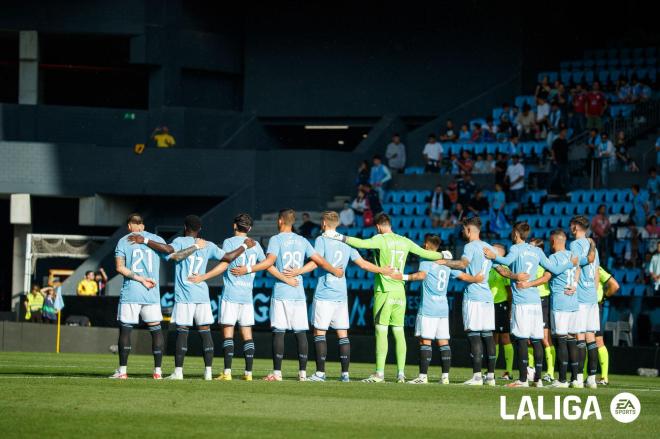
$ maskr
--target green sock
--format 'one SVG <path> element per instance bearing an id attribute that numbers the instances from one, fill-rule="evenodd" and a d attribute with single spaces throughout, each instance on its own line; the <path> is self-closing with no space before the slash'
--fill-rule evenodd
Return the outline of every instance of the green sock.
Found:
<path id="1" fill-rule="evenodd" d="M 499 357 L 500 349 L 500 345 L 498 344 L 496 344 L 496 354 L 495 352 L 496 360 L 496 364 Z"/>
<path id="2" fill-rule="evenodd" d="M 395 339 L 396 359 L 397 367 L 397 371 L 399 374 L 404 373 L 406 361 L 407 346 L 403 327 L 392 327 L 392 332 Z"/>
<path id="3" fill-rule="evenodd" d="M 547 365 L 547 372 L 549 375 L 554 377 L 554 365 L 552 347 L 549 346 L 544 348 L 545 357 Z"/>
<path id="4" fill-rule="evenodd" d="M 609 362 L 609 355 L 606 346 L 602 346 L 598 348 L 598 356 L 601 369 L 601 378 L 608 382 Z"/>
<path id="5" fill-rule="evenodd" d="M 384 325 L 376 325 L 375 331 L 376 339 L 376 372 L 380 374 L 384 374 L 384 370 L 388 351 L 388 327 Z"/>
<path id="6" fill-rule="evenodd" d="M 512 372 L 514 356 L 514 349 L 512 344 L 508 343 L 503 346 L 506 366 L 506 370 L 510 375 Z"/>
<path id="7" fill-rule="evenodd" d="M 534 366 L 535 368 L 534 356 L 533 347 L 529 346 L 528 347 L 528 366 L 533 368 Z"/>

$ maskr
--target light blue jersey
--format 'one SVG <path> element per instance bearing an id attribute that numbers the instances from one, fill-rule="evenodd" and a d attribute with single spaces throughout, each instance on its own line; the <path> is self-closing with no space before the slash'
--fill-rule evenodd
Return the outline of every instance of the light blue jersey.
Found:
<path id="1" fill-rule="evenodd" d="M 537 272 L 539 265 L 553 274 L 559 274 L 573 266 L 570 260 L 566 263 L 562 265 L 558 265 L 550 261 L 541 249 L 525 242 L 511 245 L 508 254 L 504 257 L 498 256 L 494 261 L 500 264 L 507 265 L 513 273 L 519 273 L 526 272 L 529 276 L 529 281 L 537 280 Z M 537 287 L 521 289 L 517 288 L 516 283 L 512 281 L 511 285 L 512 291 L 512 304 L 541 304 L 541 299 Z"/>
<path id="2" fill-rule="evenodd" d="M 331 263 L 333 267 L 341 267 L 345 270 L 348 264 L 349 260 L 355 261 L 361 258 L 360 254 L 354 249 L 343 242 L 331 239 L 322 236 L 316 238 L 314 250 Z M 314 298 L 320 300 L 342 302 L 347 300 L 347 286 L 345 276 L 340 278 L 319 268 L 321 274 L 318 279 L 318 283 L 315 291 Z"/>
<path id="3" fill-rule="evenodd" d="M 565 294 L 566 289 L 574 285 L 577 267 L 571 267 L 560 274 L 552 276 L 549 285 L 551 292 L 551 298 L 552 310 L 563 312 L 577 311 L 579 307 L 577 293 L 570 295 Z M 551 262 L 557 265 L 564 265 L 571 260 L 572 254 L 567 250 L 562 250 L 551 255 L 549 258 Z"/>
<path id="4" fill-rule="evenodd" d="M 208 286 L 205 281 L 195 284 L 187 280 L 194 274 L 202 274 L 206 272 L 207 264 L 209 260 L 221 260 L 224 256 L 225 252 L 218 247 L 214 243 L 207 241 L 206 245 L 203 249 L 197 250 L 185 259 L 176 263 L 175 270 L 175 286 L 174 290 L 176 303 L 210 303 Z M 191 237 L 176 237 L 170 245 L 178 252 L 195 245 L 195 238 Z"/>
<path id="5" fill-rule="evenodd" d="M 134 244 L 128 241 L 127 239 L 132 233 L 123 237 L 119 240 L 115 250 L 115 256 L 123 258 L 125 262 L 125 266 L 134 273 L 142 277 L 154 279 L 156 283 L 154 288 L 148 289 L 139 282 L 124 277 L 123 284 L 120 293 L 120 303 L 155 304 L 160 303 L 159 273 L 160 261 L 160 256 L 146 245 L 142 244 Z M 163 239 L 157 235 L 147 232 L 136 233 L 155 242 L 162 243 L 166 243 Z"/>
<path id="6" fill-rule="evenodd" d="M 581 267 L 581 271 L 577 285 L 576 295 L 578 296 L 578 302 L 586 304 L 595 304 L 598 302 L 597 291 L 597 286 L 596 282 L 599 263 L 599 259 L 597 251 L 593 263 L 589 264 L 587 258 L 590 246 L 589 240 L 585 238 L 579 238 L 570 243 L 570 249 L 571 253 L 579 258 L 579 264 Z"/>
<path id="7" fill-rule="evenodd" d="M 488 248 L 495 254 L 495 249 L 484 241 L 479 240 L 470 242 L 464 246 L 462 258 L 467 259 L 469 263 L 466 269 L 467 274 L 474 276 L 480 273 L 484 274 L 484 280 L 480 283 L 469 283 L 466 288 L 465 293 L 465 299 L 473 301 L 492 303 L 493 297 L 488 282 L 488 274 L 493 262 L 485 257 L 483 249 Z"/>
<path id="8" fill-rule="evenodd" d="M 422 287 L 422 296 L 418 314 L 427 317 L 433 317 L 448 318 L 448 313 L 447 290 L 450 278 L 456 278 L 463 272 L 454 270 L 431 261 L 422 261 L 419 266 L 419 272 L 426 272 L 426 277 L 423 282 Z"/>
<path id="9" fill-rule="evenodd" d="M 288 268 L 302 268 L 306 259 L 316 254 L 315 250 L 307 240 L 299 235 L 291 232 L 282 232 L 270 238 L 266 254 L 271 254 L 276 256 L 275 266 L 281 272 Z M 280 300 L 302 301 L 306 300 L 302 276 L 298 276 L 298 287 L 293 287 L 283 282 L 276 280 L 273 292 L 273 298 Z"/>
<path id="10" fill-rule="evenodd" d="M 230 302 L 244 304 L 251 304 L 253 301 L 252 290 L 256 273 L 252 273 L 240 276 L 231 275 L 231 269 L 241 266 L 253 266 L 257 263 L 262 262 L 265 258 L 263 250 L 258 242 L 254 247 L 248 249 L 233 261 L 229 265 L 223 276 L 223 282 L 224 286 L 222 295 L 222 299 Z M 229 253 L 240 247 L 244 242 L 247 237 L 239 236 L 235 236 L 224 240 L 222 249 L 225 253 Z"/>

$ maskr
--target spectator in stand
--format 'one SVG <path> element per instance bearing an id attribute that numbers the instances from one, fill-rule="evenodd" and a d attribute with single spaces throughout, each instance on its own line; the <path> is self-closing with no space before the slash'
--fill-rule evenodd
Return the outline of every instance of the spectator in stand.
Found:
<path id="1" fill-rule="evenodd" d="M 355 213 L 351 207 L 348 202 L 344 202 L 343 209 L 340 211 L 339 216 L 340 225 L 346 227 L 352 227 L 355 223 Z"/>
<path id="2" fill-rule="evenodd" d="M 492 172 L 492 170 L 489 163 L 485 160 L 482 154 L 478 154 L 475 162 L 473 168 L 472 172 L 475 174 L 487 174 Z"/>
<path id="3" fill-rule="evenodd" d="M 367 201 L 367 209 L 372 212 L 374 219 L 377 214 L 383 211 L 380 198 L 378 193 L 372 188 L 370 184 L 365 184 L 367 185 L 363 185 L 363 190 L 365 194 L 365 197 Z"/>
<path id="4" fill-rule="evenodd" d="M 352 209 L 356 215 L 362 216 L 367 208 L 368 208 L 366 195 L 364 189 L 360 188 L 357 193 L 356 197 L 353 201 L 351 205 Z"/>
<path id="5" fill-rule="evenodd" d="M 641 264 L 642 253 L 645 239 L 648 239 L 648 233 L 644 227 L 637 227 L 632 221 L 628 225 L 628 229 L 624 231 L 623 237 L 626 241 L 624 252 L 624 261 L 626 266 L 629 267 L 635 268 Z"/>
<path id="6" fill-rule="evenodd" d="M 534 113 L 531 108 L 528 104 L 524 104 L 522 108 L 522 112 L 518 114 L 516 121 L 516 127 L 519 135 L 523 141 L 532 140 L 534 137 L 536 130 L 536 118 Z"/>
<path id="7" fill-rule="evenodd" d="M 587 150 L 586 159 L 587 175 L 591 175 L 593 165 L 594 172 L 600 172 L 594 161 L 598 150 L 598 146 L 600 145 L 601 139 L 596 129 L 591 129 L 588 137 L 585 142 L 585 146 Z"/>
<path id="8" fill-rule="evenodd" d="M 506 199 L 505 195 L 503 191 L 502 185 L 496 183 L 493 191 L 490 195 L 491 198 L 490 203 L 491 208 L 497 211 L 503 211 L 506 205 Z"/>
<path id="9" fill-rule="evenodd" d="M 356 179 L 356 185 L 358 186 L 363 185 L 369 183 L 370 173 L 370 168 L 369 164 L 367 160 L 363 160 L 359 165 Z"/>
<path id="10" fill-rule="evenodd" d="M 483 137 L 483 132 L 481 124 L 477 123 L 473 124 L 473 129 L 471 135 L 470 141 L 476 143 L 478 143 L 482 141 Z"/>
<path id="11" fill-rule="evenodd" d="M 482 190 L 477 190 L 473 197 L 471 199 L 468 204 L 468 210 L 475 215 L 485 215 L 489 210 L 489 203 Z"/>
<path id="12" fill-rule="evenodd" d="M 494 169 L 495 179 L 495 183 L 501 185 L 503 188 L 505 185 L 506 172 L 508 165 L 508 163 L 505 155 L 498 152 L 497 155 L 497 159 L 495 163 Z"/>
<path id="13" fill-rule="evenodd" d="M 556 103 L 564 116 L 568 111 L 568 102 L 566 90 L 565 85 L 561 82 L 557 80 L 558 85 L 557 86 L 557 92 L 554 97 L 551 101 L 552 103 Z"/>
<path id="14" fill-rule="evenodd" d="M 591 225 L 594 239 L 596 243 L 601 260 L 605 261 L 608 254 L 609 244 L 608 240 L 611 232 L 611 225 L 607 213 L 607 209 L 605 205 L 600 205 L 597 210 L 597 214 L 593 217 Z"/>
<path id="15" fill-rule="evenodd" d="M 639 102 L 646 102 L 652 98 L 653 91 L 651 87 L 647 85 L 640 82 L 639 95 Z"/>
<path id="16" fill-rule="evenodd" d="M 655 295 L 660 295 L 660 242 L 656 245 L 655 253 L 651 259 L 648 271 L 651 279 L 654 292 Z"/>
<path id="17" fill-rule="evenodd" d="M 426 164 L 425 168 L 426 172 L 434 173 L 438 173 L 442 163 L 442 157 L 444 152 L 443 147 L 437 140 L 435 134 L 429 134 L 426 145 L 424 147 L 423 152 L 423 156 Z"/>
<path id="18" fill-rule="evenodd" d="M 518 148 L 520 148 L 519 143 L 519 137 L 517 136 L 513 136 L 510 141 L 507 150 L 507 154 L 509 155 L 513 155 L 517 154 L 519 155 L 523 152 Z"/>
<path id="19" fill-rule="evenodd" d="M 632 200 L 633 210 L 631 216 L 632 221 L 639 227 L 644 227 L 646 224 L 646 220 L 649 213 L 649 209 L 648 194 L 640 191 L 640 186 L 637 184 L 633 184 L 631 188 L 632 196 Z"/>
<path id="20" fill-rule="evenodd" d="M 656 166 L 660 166 L 660 135 L 656 140 L 655 144 L 656 156 Z M 659 135 L 660 134 L 660 130 L 658 130 Z"/>
<path id="21" fill-rule="evenodd" d="M 601 130 L 603 126 L 602 118 L 608 106 L 607 99 L 604 93 L 600 92 L 600 84 L 598 81 L 594 81 L 592 87 L 592 91 L 587 94 L 585 109 L 588 129 L 594 128 Z"/>
<path id="22" fill-rule="evenodd" d="M 464 216 L 465 218 L 466 212 L 464 208 L 460 202 L 455 205 L 453 210 L 450 213 L 449 219 L 445 223 L 443 226 L 445 228 L 457 228 L 456 235 L 460 234 L 459 228 L 461 227 Z"/>
<path id="23" fill-rule="evenodd" d="M 500 115 L 499 119 L 500 123 L 505 121 L 512 122 L 515 118 L 513 114 L 513 111 L 509 103 L 506 102 L 502 104 L 502 112 Z"/>
<path id="24" fill-rule="evenodd" d="M 541 97 L 537 97 L 536 120 L 537 130 L 536 138 L 546 138 L 548 130 L 548 118 L 550 114 L 550 106 L 545 98 Z"/>
<path id="25" fill-rule="evenodd" d="M 505 120 L 501 120 L 499 124 L 496 128 L 497 128 L 497 132 L 496 139 L 499 142 L 505 142 L 513 136 L 515 135 L 513 126 L 511 122 L 507 119 Z"/>
<path id="26" fill-rule="evenodd" d="M 461 125 L 461 128 L 459 134 L 459 141 L 466 142 L 470 141 L 471 139 L 471 134 L 468 123 L 465 123 Z"/>
<path id="27" fill-rule="evenodd" d="M 473 181 L 470 173 L 466 173 L 461 180 L 458 181 L 458 186 L 459 202 L 463 204 L 463 206 L 467 206 L 474 195 L 477 189 L 475 182 Z"/>
<path id="28" fill-rule="evenodd" d="M 497 139 L 498 127 L 494 124 L 492 116 L 488 116 L 486 119 L 486 124 L 482 127 L 483 141 L 486 142 L 493 142 Z"/>
<path id="29" fill-rule="evenodd" d="M 649 195 L 649 200 L 650 208 L 655 208 L 659 206 L 658 201 L 658 197 L 660 194 L 660 176 L 657 175 L 657 171 L 655 167 L 651 167 L 648 171 L 648 179 L 647 188 Z"/>
<path id="30" fill-rule="evenodd" d="M 601 141 L 598 147 L 596 157 L 600 160 L 601 182 L 601 187 L 606 188 L 608 187 L 609 179 L 609 172 L 614 168 L 616 161 L 615 149 L 611 140 L 609 140 L 607 132 L 603 132 L 601 135 Z"/>
<path id="31" fill-rule="evenodd" d="M 298 228 L 298 233 L 303 237 L 307 239 L 312 239 L 316 237 L 319 233 L 320 229 L 319 225 L 311 221 L 310 214 L 306 212 L 302 214 L 302 218 L 303 222 Z"/>
<path id="32" fill-rule="evenodd" d="M 98 295 L 101 296 L 105 295 L 105 287 L 108 281 L 108 277 L 103 267 L 100 267 L 98 272 L 95 275 L 95 282 L 97 283 L 98 289 Z"/>
<path id="33" fill-rule="evenodd" d="M 632 99 L 632 91 L 631 87 L 628 83 L 627 79 L 622 75 L 617 82 L 616 91 L 617 97 L 620 103 L 625 103 L 623 104 L 631 103 Z"/>
<path id="34" fill-rule="evenodd" d="M 493 154 L 488 154 L 487 153 L 486 158 L 485 162 L 488 170 L 487 173 L 492 174 L 496 173 L 495 172 L 495 162 L 496 164 Z"/>
<path id="35" fill-rule="evenodd" d="M 551 147 L 554 141 L 558 136 L 561 129 L 565 126 L 562 113 L 557 102 L 552 102 L 550 113 L 548 117 L 548 136 L 547 134 L 548 145 Z"/>
<path id="36" fill-rule="evenodd" d="M 462 159 L 458 163 L 458 165 L 462 174 L 471 174 L 474 166 L 474 163 L 470 152 L 466 150 L 462 150 Z"/>
<path id="37" fill-rule="evenodd" d="M 44 323 L 52 324 L 57 322 L 57 310 L 55 306 L 56 293 L 53 287 L 47 287 L 43 289 L 45 292 L 45 297 L 43 306 L 42 311 L 42 318 Z"/>
<path id="38" fill-rule="evenodd" d="M 459 139 L 458 134 L 451 119 L 447 119 L 445 128 L 441 132 L 440 136 L 440 140 L 446 142 L 453 142 Z"/>
<path id="39" fill-rule="evenodd" d="M 85 272 L 85 277 L 78 283 L 77 290 L 77 294 L 80 296 L 96 296 L 98 293 L 98 284 L 96 283 L 94 271 L 90 271 Z"/>
<path id="40" fill-rule="evenodd" d="M 432 222 L 432 227 L 439 227 L 443 222 L 447 220 L 449 208 L 451 207 L 451 203 L 447 194 L 443 191 L 443 187 L 440 185 L 436 185 L 431 195 L 427 196 L 427 201 L 429 204 L 427 212 Z"/>
<path id="41" fill-rule="evenodd" d="M 658 239 L 660 236 L 660 224 L 658 224 L 656 215 L 651 215 L 647 221 L 646 230 L 649 236 L 649 249 L 654 249 L 657 245 Z"/>
<path id="42" fill-rule="evenodd" d="M 628 152 L 629 145 L 625 135 L 625 131 L 619 131 L 617 134 L 615 146 L 616 163 L 615 166 L 616 170 L 622 171 L 635 172 L 639 172 L 639 169 L 636 163 L 630 156 Z"/>
<path id="43" fill-rule="evenodd" d="M 576 88 L 571 91 L 572 99 L 572 117 L 568 125 L 573 129 L 575 134 L 579 134 L 584 131 L 586 124 L 586 115 L 585 117 L 587 95 L 581 84 L 577 84 Z"/>
<path id="44" fill-rule="evenodd" d="M 539 99 L 540 98 L 547 100 L 550 92 L 552 88 L 549 81 L 549 77 L 547 75 L 542 78 L 541 82 L 537 84 L 535 91 L 535 98 Z"/>
<path id="45" fill-rule="evenodd" d="M 511 201 L 520 202 L 525 188 L 525 167 L 520 161 L 518 155 L 513 155 L 511 162 L 506 169 L 505 180 L 508 182 Z"/>
<path id="46" fill-rule="evenodd" d="M 453 153 L 450 155 L 450 159 L 448 169 L 449 174 L 453 176 L 457 176 L 461 174 L 460 162 L 457 155 Z"/>
<path id="47" fill-rule="evenodd" d="M 448 186 L 446 192 L 445 192 L 447 196 L 449 201 L 449 205 L 448 209 L 450 212 L 454 210 L 456 204 L 458 203 L 459 199 L 458 184 L 453 180 Z"/>
<path id="48" fill-rule="evenodd" d="M 151 138 L 155 141 L 157 148 L 169 148 L 175 146 L 176 144 L 175 138 L 171 135 L 167 126 L 163 126 L 161 127 L 157 127 L 152 133 Z"/>
<path id="49" fill-rule="evenodd" d="M 631 77 L 630 94 L 630 103 L 637 103 L 641 100 L 642 94 L 642 89 L 643 85 L 639 81 L 635 74 Z"/>
<path id="50" fill-rule="evenodd" d="M 403 173 L 405 168 L 406 160 L 406 147 L 401 141 L 399 134 L 393 134 L 391 142 L 387 145 L 386 152 L 386 157 L 388 161 L 389 168 L 399 173 Z"/>
<path id="51" fill-rule="evenodd" d="M 370 173 L 370 177 L 369 182 L 373 188 L 377 191 L 380 199 L 384 199 L 384 194 L 385 188 L 387 184 L 391 179 L 391 174 L 388 168 L 383 164 L 380 156 L 377 155 L 373 157 L 373 164 Z"/>
<path id="52" fill-rule="evenodd" d="M 39 285 L 34 284 L 30 292 L 26 296 L 24 304 L 26 309 L 26 320 L 37 323 L 43 323 L 42 311 L 45 298 L 45 294 L 48 288 L 41 289 Z"/>
<path id="53" fill-rule="evenodd" d="M 557 188 L 557 194 L 564 194 L 570 189 L 570 179 L 568 153 L 567 128 L 562 128 L 558 136 L 554 141 L 550 150 L 551 156 L 551 179 L 550 190 Z"/>

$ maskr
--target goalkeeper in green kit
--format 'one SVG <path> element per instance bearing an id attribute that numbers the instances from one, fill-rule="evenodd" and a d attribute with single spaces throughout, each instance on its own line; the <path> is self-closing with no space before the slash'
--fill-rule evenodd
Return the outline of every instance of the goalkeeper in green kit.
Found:
<path id="1" fill-rule="evenodd" d="M 451 255 L 448 251 L 443 253 L 425 250 L 409 239 L 392 232 L 390 217 L 382 212 L 374 219 L 378 234 L 369 239 L 359 239 L 342 235 L 333 230 L 323 233 L 325 237 L 342 241 L 355 248 L 376 250 L 375 264 L 380 267 L 388 266 L 395 269 L 395 273 L 390 277 L 379 274 L 375 275 L 374 296 L 374 306 L 373 310 L 376 339 L 376 372 L 364 381 L 373 383 L 384 382 L 384 370 L 388 349 L 388 326 L 392 326 L 392 332 L 395 337 L 397 369 L 397 382 L 401 383 L 405 382 L 404 370 L 406 358 L 406 342 L 403 328 L 405 319 L 406 299 L 404 284 L 408 276 L 403 274 L 408 253 L 413 253 L 424 259 L 435 260 L 446 258 L 451 259 Z"/>

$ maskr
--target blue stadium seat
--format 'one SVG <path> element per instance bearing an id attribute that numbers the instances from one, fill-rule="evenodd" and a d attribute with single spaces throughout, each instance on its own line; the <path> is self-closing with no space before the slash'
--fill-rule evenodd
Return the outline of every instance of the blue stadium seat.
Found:
<path id="1" fill-rule="evenodd" d="M 366 239 L 370 238 L 376 234 L 376 232 L 375 227 L 367 227 L 369 228 L 364 228 L 362 231 L 362 236 L 365 240 Z"/>
<path id="2" fill-rule="evenodd" d="M 440 237 L 443 242 L 446 242 L 450 240 L 451 236 L 454 232 L 454 229 L 450 228 L 443 228 L 437 230 L 437 233 Z"/>
<path id="3" fill-rule="evenodd" d="M 638 284 L 633 287 L 633 295 L 636 297 L 641 297 L 645 296 L 646 290 L 647 289 L 646 285 Z"/>
<path id="4" fill-rule="evenodd" d="M 571 84 L 572 72 L 567 70 L 561 72 L 560 77 L 561 82 L 565 84 Z"/>
<path id="5" fill-rule="evenodd" d="M 422 282 L 410 282 L 408 283 L 407 283 L 409 291 L 416 292 L 420 291 L 421 290 Z"/>
<path id="6" fill-rule="evenodd" d="M 593 83 L 594 81 L 594 72 L 590 70 L 585 70 L 584 73 L 584 80 L 589 84 Z"/>
<path id="7" fill-rule="evenodd" d="M 625 284 L 621 285 L 621 293 L 620 291 L 621 296 L 632 296 L 633 288 L 634 290 L 635 285 L 628 284 Z"/>
<path id="8" fill-rule="evenodd" d="M 582 71 L 573 71 L 572 74 L 571 79 L 572 77 L 572 82 L 576 84 L 581 83 L 583 82 L 584 76 L 584 72 Z"/>
<path id="9" fill-rule="evenodd" d="M 480 154 L 484 154 L 485 151 L 486 153 L 486 144 L 480 143 L 476 144 L 474 144 L 474 153 L 478 155 Z"/>
<path id="10" fill-rule="evenodd" d="M 611 82 L 615 82 L 618 81 L 621 75 L 621 70 L 617 69 L 614 69 L 610 68 L 609 73 L 609 77 Z"/>
<path id="11" fill-rule="evenodd" d="M 625 250 L 625 247 L 627 243 L 626 240 L 615 240 L 614 243 L 613 248 L 615 256 L 616 255 L 622 255 Z"/>
<path id="12" fill-rule="evenodd" d="M 498 143 L 487 143 L 486 146 L 486 152 L 489 154 L 496 154 L 498 149 Z"/>
<path id="13" fill-rule="evenodd" d="M 606 70 L 599 70 L 598 73 L 598 79 L 603 85 L 608 83 L 609 77 L 609 72 Z"/>
<path id="14" fill-rule="evenodd" d="M 347 279 L 347 286 L 349 290 L 354 291 L 359 290 L 360 288 L 360 281 L 359 281 L 355 279 Z"/>
<path id="15" fill-rule="evenodd" d="M 410 216 L 406 216 L 404 217 L 400 217 L 401 219 L 401 223 L 399 227 L 404 228 L 408 228 L 412 227 L 413 222 L 414 218 Z"/>
<path id="16" fill-rule="evenodd" d="M 412 203 L 414 200 L 415 195 L 415 191 L 409 190 L 408 191 L 404 191 L 404 202 L 407 203 Z"/>
<path id="17" fill-rule="evenodd" d="M 427 198 L 431 196 L 431 191 L 427 190 L 418 190 L 420 191 L 415 191 L 414 197 L 414 201 L 417 203 L 425 203 Z"/>
<path id="18" fill-rule="evenodd" d="M 558 228 L 560 226 L 560 222 L 562 217 L 558 216 L 553 216 L 549 217 L 546 223 L 547 227 L 554 229 Z"/>

